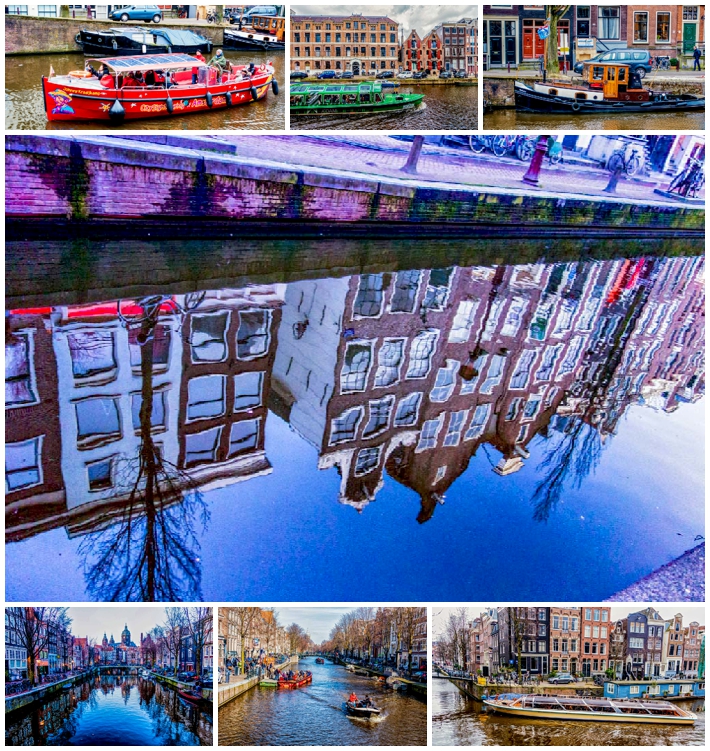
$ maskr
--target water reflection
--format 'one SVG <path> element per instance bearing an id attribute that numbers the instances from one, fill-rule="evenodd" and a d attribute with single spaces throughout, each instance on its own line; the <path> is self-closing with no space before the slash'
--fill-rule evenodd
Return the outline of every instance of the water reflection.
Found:
<path id="1" fill-rule="evenodd" d="M 289 475 L 284 463 L 289 455 L 312 485 L 313 501 L 333 486 L 314 477 L 314 466 L 339 480 L 327 499 L 364 512 L 373 501 L 398 497 L 389 478 L 418 497 L 417 523 L 426 526 L 460 480 L 498 494 L 511 487 L 525 499 L 529 532 L 552 519 L 560 502 L 592 482 L 632 406 L 669 414 L 704 395 L 704 258 L 696 256 L 404 270 L 139 300 L 12 310 L 7 320 L 6 539 L 13 544 L 63 528 L 78 545 L 88 598 L 123 600 L 200 599 L 203 554 L 215 498 L 230 503 L 229 526 L 238 531 L 252 524 L 245 507 L 232 505 L 260 491 L 274 503 L 273 528 L 282 530 L 292 506 L 305 502 L 293 489 L 263 484 L 273 470 L 267 451 L 283 468 L 276 484 Z M 687 523 L 702 534 L 702 505 L 696 484 L 689 482 Z M 665 493 L 684 479 L 683 457 L 666 447 L 677 476 L 663 478 Z M 226 594 L 232 567 L 207 573 L 213 593 Z M 267 446 L 266 431 L 278 429 L 278 417 L 290 426 L 291 434 Z M 659 545 L 655 566 L 690 546 Z M 351 532 L 352 523 L 337 520 L 329 538 L 332 544 Z M 308 533 L 299 519 L 304 545 L 321 538 L 320 518 Z M 643 478 L 633 493 L 657 494 L 656 478 Z M 267 568 L 259 556 L 260 575 L 275 585 L 280 563 Z M 302 460 L 304 441 L 317 451 L 317 460 Z M 10 547 L 7 558 L 17 563 L 25 552 Z M 616 485 L 614 498 L 631 497 L 632 491 Z M 619 588 L 619 571 L 604 586 Z M 634 434 L 640 456 L 646 436 Z M 615 484 L 614 475 L 603 472 L 601 481 Z M 649 524 L 666 518 L 664 509 Z"/>
<path id="2" fill-rule="evenodd" d="M 149 679 L 138 678 L 134 675 L 113 676 L 101 674 L 87 679 L 40 703 L 12 712 L 6 719 L 6 745 L 212 745 L 212 719 L 210 714 L 183 701 L 174 690 Z"/>

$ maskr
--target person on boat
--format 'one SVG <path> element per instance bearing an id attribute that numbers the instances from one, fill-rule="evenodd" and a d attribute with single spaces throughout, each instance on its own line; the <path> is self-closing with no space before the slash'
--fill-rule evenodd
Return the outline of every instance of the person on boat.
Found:
<path id="1" fill-rule="evenodd" d="M 156 82 L 156 75 L 154 70 L 150 70 L 146 72 L 144 79 L 146 86 L 155 86 Z"/>
<path id="2" fill-rule="evenodd" d="M 363 705 L 366 707 L 370 707 L 373 705 L 372 702 L 371 698 L 366 694 L 363 701 Z"/>
<path id="3" fill-rule="evenodd" d="M 129 72 L 123 79 L 122 88 L 135 87 L 139 85 L 133 73 Z"/>
<path id="4" fill-rule="evenodd" d="M 349 697 L 348 702 L 353 704 L 356 705 L 358 701 L 358 699 L 355 693 L 356 692 L 351 692 L 351 693 Z"/>
<path id="5" fill-rule="evenodd" d="M 221 49 L 218 49 L 215 54 L 209 62 L 209 66 L 214 66 L 220 69 L 220 72 L 224 72 L 227 68 L 229 64 Z"/>

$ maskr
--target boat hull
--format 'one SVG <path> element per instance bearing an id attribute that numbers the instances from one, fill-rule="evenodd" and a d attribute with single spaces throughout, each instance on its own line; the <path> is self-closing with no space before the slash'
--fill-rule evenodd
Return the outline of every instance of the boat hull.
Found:
<path id="1" fill-rule="evenodd" d="M 380 710 L 376 708 L 355 707 L 351 702 L 346 702 L 346 713 L 355 717 L 368 718 L 380 716 Z"/>
<path id="2" fill-rule="evenodd" d="M 87 30 L 81 30 L 77 36 L 77 42 L 82 48 L 83 54 L 100 57 L 133 56 L 143 54 L 158 54 L 179 53 L 194 54 L 199 51 L 207 55 L 211 53 L 212 43 L 207 40 L 203 43 L 188 45 L 170 44 L 166 39 L 161 39 L 160 43 L 145 45 L 126 36 L 94 32 Z"/>
<path id="3" fill-rule="evenodd" d="M 571 114 L 575 115 L 594 114 L 617 114 L 621 113 L 695 111 L 705 111 L 705 100 L 691 95 L 668 95 L 665 100 L 652 99 L 645 102 L 623 101 L 584 101 L 550 95 L 539 92 L 516 81 L 515 88 L 515 105 L 517 110 L 530 112 L 550 114 Z"/>
<path id="4" fill-rule="evenodd" d="M 43 77 L 42 81 L 45 110 L 49 121 L 113 121 L 117 123 L 134 120 L 182 115 L 248 104 L 254 101 L 252 86 L 256 94 L 256 101 L 266 97 L 274 75 L 269 72 L 253 76 L 251 80 L 239 81 L 207 86 L 203 84 L 175 86 L 170 89 L 132 89 L 128 90 L 98 89 L 82 86 L 81 79 L 67 83 L 63 81 L 53 81 Z M 119 118 L 112 117 L 111 108 L 117 100 L 125 113 Z M 208 92 L 213 106 L 209 106 Z M 168 98 L 172 106 L 172 113 L 169 108 Z"/>
<path id="5" fill-rule="evenodd" d="M 346 105 L 338 106 L 306 107 L 291 107 L 290 111 L 292 115 L 317 115 L 358 114 L 369 114 L 381 112 L 391 112 L 411 110 L 416 108 L 423 99 L 423 95 L 418 99 L 405 102 L 387 103 L 376 103 L 364 105 L 358 105 L 350 106 Z"/>
<path id="6" fill-rule="evenodd" d="M 260 38 L 258 34 L 251 36 L 243 36 L 237 35 L 227 29 L 224 30 L 223 47 L 227 49 L 259 50 L 280 51 L 285 50 L 285 43 L 277 40 L 273 41 L 268 39 Z"/>
<path id="7" fill-rule="evenodd" d="M 585 711 L 565 711 L 552 709 L 530 708 L 503 706 L 484 699 L 482 704 L 498 714 L 537 719 L 572 721 L 611 722 L 641 724 L 658 724 L 693 725 L 695 720 L 693 716 L 683 717 L 649 716 L 618 713 L 593 712 Z"/>

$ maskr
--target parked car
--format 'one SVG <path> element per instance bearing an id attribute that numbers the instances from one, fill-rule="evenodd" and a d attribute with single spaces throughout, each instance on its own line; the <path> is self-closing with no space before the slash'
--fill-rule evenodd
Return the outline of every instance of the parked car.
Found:
<path id="1" fill-rule="evenodd" d="M 575 678 L 569 673 L 565 672 L 561 672 L 556 674 L 555 676 L 549 678 L 547 682 L 554 684 L 564 684 L 571 683 L 575 682 Z"/>
<path id="2" fill-rule="evenodd" d="M 340 76 L 341 79 L 352 79 L 354 76 L 353 72 L 348 70 L 349 71 L 343 71 Z"/>
<path id="3" fill-rule="evenodd" d="M 439 78 L 444 79 L 450 79 L 454 77 L 453 73 L 450 71 L 441 71 L 439 75 Z"/>
<path id="4" fill-rule="evenodd" d="M 339 77 L 335 70 L 325 70 L 318 73 L 317 76 L 318 79 L 335 79 Z"/>
<path id="5" fill-rule="evenodd" d="M 309 74 L 305 71 L 297 70 L 291 71 L 290 78 L 292 80 L 307 78 Z"/>
<path id="6" fill-rule="evenodd" d="M 463 78 L 461 79 L 467 78 L 467 75 L 466 71 L 456 71 L 454 75 L 455 78 Z"/>
<path id="7" fill-rule="evenodd" d="M 131 5 L 120 8 L 109 13 L 109 19 L 115 21 L 119 20 L 123 22 L 139 20 L 157 23 L 161 22 L 163 18 L 162 12 L 157 5 L 151 5 L 139 6 Z"/>
<path id="8" fill-rule="evenodd" d="M 647 50 L 625 49 L 617 49 L 601 53 L 587 61 L 579 62 L 575 64 L 574 71 L 579 74 L 583 73 L 583 62 L 598 62 L 607 63 L 614 62 L 629 64 L 632 73 L 637 72 L 642 79 L 647 73 L 651 72 L 652 68 L 650 61 L 650 54 Z"/>
<path id="9" fill-rule="evenodd" d="M 381 70 L 374 76 L 378 79 L 385 79 L 394 78 L 394 72 L 390 70 Z"/>
<path id="10" fill-rule="evenodd" d="M 425 70 L 421 71 L 421 77 L 423 78 L 427 78 L 431 73 L 431 71 L 429 70 Z"/>
<path id="11" fill-rule="evenodd" d="M 418 80 L 423 78 L 424 77 L 424 73 L 420 71 L 414 72 L 413 79 L 417 79 Z"/>
<path id="12" fill-rule="evenodd" d="M 410 79 L 414 78 L 414 73 L 411 71 L 403 71 L 399 73 L 398 72 L 397 77 L 399 79 Z"/>

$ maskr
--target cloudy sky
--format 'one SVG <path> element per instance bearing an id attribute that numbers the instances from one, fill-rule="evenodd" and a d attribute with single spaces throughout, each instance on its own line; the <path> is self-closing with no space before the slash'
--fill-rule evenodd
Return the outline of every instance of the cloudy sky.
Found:
<path id="1" fill-rule="evenodd" d="M 315 643 L 319 644 L 328 638 L 331 630 L 342 615 L 353 610 L 353 607 L 334 608 L 302 607 L 291 607 L 287 608 L 277 607 L 278 621 L 282 626 L 287 627 L 293 623 L 300 625 L 310 636 Z"/>
<path id="2" fill-rule="evenodd" d="M 100 642 L 105 631 L 109 640 L 112 634 L 117 642 L 126 623 L 133 641 L 138 644 L 141 633 L 146 634 L 155 626 L 163 623 L 165 619 L 165 611 L 163 607 L 138 607 L 122 606 L 120 607 L 72 607 L 68 609 L 68 615 L 72 620 L 71 633 L 78 637 L 92 637 Z"/>
<path id="3" fill-rule="evenodd" d="M 416 29 L 421 36 L 427 33 L 436 25 L 443 22 L 457 21 L 462 18 L 477 18 L 477 6 L 469 5 L 413 5 L 409 4 L 389 5 L 359 3 L 355 5 L 342 6 L 336 5 L 292 5 L 292 15 L 324 15 L 329 13 L 333 15 L 348 15 L 355 12 L 365 15 L 382 15 L 387 16 L 403 25 L 405 37 L 412 29 Z"/>
<path id="4" fill-rule="evenodd" d="M 701 625 L 705 623 L 704 608 L 688 606 L 680 604 L 675 606 L 659 605 L 654 605 L 655 609 L 659 612 L 664 619 L 668 619 L 680 612 L 683 616 L 684 626 L 696 620 Z M 433 607 L 433 626 L 434 640 L 442 632 L 450 613 L 459 608 L 449 608 Z M 623 605 L 619 606 L 611 605 L 611 620 L 615 620 L 626 617 L 630 613 L 644 609 L 647 605 Z M 470 618 L 476 617 L 485 608 L 467 608 Z M 495 604 L 490 607 L 496 607 L 499 605 Z"/>

